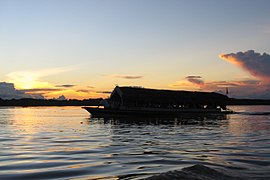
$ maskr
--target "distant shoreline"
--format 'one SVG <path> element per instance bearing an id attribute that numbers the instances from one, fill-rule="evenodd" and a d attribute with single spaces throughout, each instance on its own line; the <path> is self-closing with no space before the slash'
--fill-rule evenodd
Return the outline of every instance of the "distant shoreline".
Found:
<path id="1" fill-rule="evenodd" d="M 0 106 L 17 106 L 21 107 L 34 106 L 98 106 L 100 102 L 101 99 L 93 99 L 79 100 L 75 99 L 69 100 L 56 100 L 52 99 L 48 100 L 40 99 L 30 99 L 26 98 L 28 99 L 18 99 L 6 100 L 0 99 Z"/>
<path id="2" fill-rule="evenodd" d="M 0 99 L 0 106 L 18 106 L 22 107 L 31 106 L 99 106 L 101 98 L 96 98 L 98 99 L 93 99 L 79 100 L 75 99 L 69 100 L 56 100 L 52 99 L 48 100 L 34 99 L 18 99 L 6 100 Z M 270 105 L 270 100 L 256 99 L 241 99 L 229 98 L 227 102 L 227 105 Z"/>

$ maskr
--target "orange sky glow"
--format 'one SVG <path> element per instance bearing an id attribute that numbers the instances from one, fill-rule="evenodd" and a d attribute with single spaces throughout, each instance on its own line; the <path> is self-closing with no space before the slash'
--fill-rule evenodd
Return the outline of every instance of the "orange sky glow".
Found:
<path id="1" fill-rule="evenodd" d="M 241 1 L 147 1 L 124 1 L 120 0 L 112 1 L 31 1 L 18 1 L 2 1 L 0 17 L 1 24 L 0 33 L 1 58 L 0 75 L 0 98 L 26 97 L 41 98 L 57 98 L 63 95 L 68 99 L 106 98 L 116 85 L 123 86 L 139 86 L 149 88 L 200 91 L 213 91 L 223 93 L 227 86 L 230 91 L 229 96 L 236 97 L 249 97 L 270 98 L 270 73 L 269 55 L 270 51 L 269 20 L 270 14 L 268 1 L 250 1 L 244 5 Z"/>

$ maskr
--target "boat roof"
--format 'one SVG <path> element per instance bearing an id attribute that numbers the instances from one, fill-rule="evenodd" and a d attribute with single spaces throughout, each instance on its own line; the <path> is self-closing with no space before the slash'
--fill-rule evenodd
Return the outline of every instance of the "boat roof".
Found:
<path id="1" fill-rule="evenodd" d="M 164 102 L 185 103 L 207 103 L 205 104 L 214 103 L 222 103 L 222 104 L 229 98 L 225 95 L 214 92 L 209 92 L 187 91 L 170 90 L 156 89 L 152 89 L 137 87 L 130 87 L 126 86 L 122 87 L 116 86 L 114 90 L 111 95 L 111 98 L 116 92 L 123 100 L 130 101 L 139 101 Z"/>

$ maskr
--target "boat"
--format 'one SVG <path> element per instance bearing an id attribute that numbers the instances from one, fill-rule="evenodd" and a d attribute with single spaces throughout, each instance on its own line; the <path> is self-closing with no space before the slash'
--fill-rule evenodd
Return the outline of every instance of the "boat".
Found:
<path id="1" fill-rule="evenodd" d="M 177 110 L 165 109 L 167 110 L 162 110 L 158 108 L 156 109 L 149 109 L 145 108 L 141 109 L 115 109 L 106 109 L 100 108 L 86 107 L 82 107 L 86 110 L 91 114 L 91 117 L 116 117 L 131 116 L 135 117 L 136 116 L 144 116 L 142 117 L 148 116 L 152 117 L 169 116 L 174 116 L 176 117 L 191 113 L 195 113 L 199 115 L 205 114 L 216 113 L 228 114 L 231 111 L 223 111 L 216 109 L 209 109 L 205 110 L 195 109 Z"/>
<path id="2" fill-rule="evenodd" d="M 91 114 L 91 117 L 107 117 L 130 116 L 154 116 L 158 117 L 163 116 L 175 116 L 175 117 L 190 113 L 202 114 L 217 113 L 228 113 L 230 112 L 226 107 L 226 103 L 228 99 L 228 96 L 213 92 L 200 92 L 186 91 L 166 90 L 152 89 L 137 87 L 122 87 L 116 86 L 108 99 L 102 99 L 99 107 L 82 107 L 86 110 Z"/>

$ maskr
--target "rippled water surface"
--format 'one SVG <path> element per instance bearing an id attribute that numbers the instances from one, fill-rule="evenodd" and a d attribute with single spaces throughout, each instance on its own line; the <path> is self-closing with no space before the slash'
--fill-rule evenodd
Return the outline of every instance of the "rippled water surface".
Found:
<path id="1" fill-rule="evenodd" d="M 25 108 L 17 107 L 0 107 L 0 179 L 98 179 L 139 179 L 162 172 L 179 169 L 199 163 L 215 168 L 230 172 L 260 179 L 270 179 L 270 106 L 235 106 L 230 108 L 240 113 L 223 116 L 210 115 L 206 117 L 192 115 L 176 118 L 154 118 L 150 119 L 138 118 L 106 119 L 90 119 L 89 114 L 79 107 L 29 107 Z"/>

